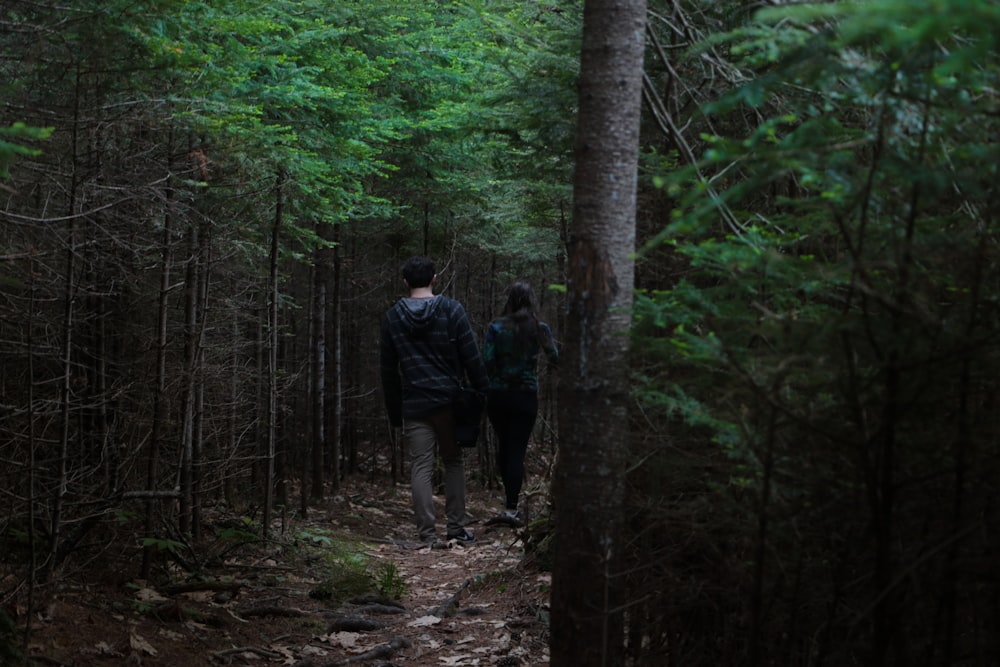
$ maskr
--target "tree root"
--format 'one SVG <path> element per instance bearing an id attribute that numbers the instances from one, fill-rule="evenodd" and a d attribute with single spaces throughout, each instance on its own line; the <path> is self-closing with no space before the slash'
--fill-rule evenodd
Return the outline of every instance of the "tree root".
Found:
<path id="1" fill-rule="evenodd" d="M 296 662 L 292 667 L 336 667 L 381 659 L 386 659 L 390 657 L 397 651 L 404 648 L 408 648 L 412 645 L 409 639 L 402 637 L 395 637 L 389 641 L 361 654 L 333 661 L 318 662 L 310 658 Z"/>
<path id="2" fill-rule="evenodd" d="M 246 653 L 252 653 L 261 657 L 272 659 L 279 659 L 285 656 L 280 653 L 256 647 L 235 647 L 233 648 L 217 651 L 211 654 L 213 659 L 224 659 L 230 656 Z"/>
<path id="3" fill-rule="evenodd" d="M 365 632 L 379 629 L 385 626 L 384 622 L 362 616 L 345 615 L 336 617 L 329 622 L 327 626 L 327 632 Z"/>

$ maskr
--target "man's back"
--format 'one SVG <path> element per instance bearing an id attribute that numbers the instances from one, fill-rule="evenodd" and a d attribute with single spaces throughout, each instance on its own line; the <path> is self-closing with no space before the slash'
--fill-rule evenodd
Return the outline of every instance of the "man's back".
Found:
<path id="1" fill-rule="evenodd" d="M 484 390 L 487 383 L 485 367 L 480 356 L 477 344 L 463 306 L 459 302 L 442 295 L 427 298 L 404 297 L 388 310 L 383 321 L 380 348 L 382 380 L 386 395 L 386 404 L 392 420 L 394 405 L 399 405 L 399 417 L 422 417 L 437 409 L 449 405 L 462 379 L 468 373 L 472 385 Z"/>

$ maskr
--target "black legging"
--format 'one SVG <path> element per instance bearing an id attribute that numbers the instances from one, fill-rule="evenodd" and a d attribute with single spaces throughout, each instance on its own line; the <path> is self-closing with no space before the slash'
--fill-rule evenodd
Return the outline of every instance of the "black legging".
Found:
<path id="1" fill-rule="evenodd" d="M 488 395 L 487 413 L 491 424 L 498 438 L 498 464 L 505 490 L 505 505 L 507 509 L 513 510 L 517 509 L 521 489 L 525 474 L 524 463 L 528 442 L 533 430 L 538 410 L 538 399 L 536 391 L 491 391 Z"/>

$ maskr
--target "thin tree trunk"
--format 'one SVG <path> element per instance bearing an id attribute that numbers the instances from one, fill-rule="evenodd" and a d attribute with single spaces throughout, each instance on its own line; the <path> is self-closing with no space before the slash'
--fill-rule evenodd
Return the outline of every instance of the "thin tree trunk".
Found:
<path id="1" fill-rule="evenodd" d="M 332 331 L 334 368 L 333 377 L 333 411 L 334 421 L 331 431 L 329 460 L 331 465 L 329 479 L 332 493 L 337 493 L 340 487 L 342 451 L 343 444 L 342 440 L 344 417 L 343 390 L 343 375 L 344 371 L 342 342 L 343 330 L 342 301 L 342 263 L 340 242 L 341 234 L 341 225 L 334 226 L 333 251 Z"/>
<path id="2" fill-rule="evenodd" d="M 869 490 L 875 538 L 874 594 L 872 652 L 867 663 L 872 667 L 894 662 L 907 665 L 906 655 L 890 656 L 890 647 L 898 635 L 902 601 L 902 596 L 893 584 L 897 564 L 895 527 L 897 480 L 896 460 L 898 444 L 897 431 L 903 408 L 902 389 L 905 380 L 903 354 L 899 348 L 906 339 L 903 304 L 910 302 L 910 277 L 914 261 L 912 244 L 919 208 L 920 189 L 914 184 L 898 255 L 898 275 L 889 311 L 893 345 L 889 352 L 884 370 L 885 384 L 885 401 L 881 433 L 872 443 L 872 480 Z M 922 158 L 927 141 L 929 112 L 925 107 L 917 163 Z"/>
<path id="3" fill-rule="evenodd" d="M 251 477 L 252 489 L 263 491 L 264 480 L 268 457 L 267 452 L 267 389 L 270 383 L 267 374 L 267 320 L 269 313 L 267 306 L 269 287 L 265 287 L 257 297 L 262 301 L 255 309 L 256 319 L 254 357 L 256 376 L 254 410 L 256 417 L 254 421 L 254 440 L 255 454 Z"/>
<path id="4" fill-rule="evenodd" d="M 315 263 L 313 275 L 313 306 L 310 321 L 312 352 L 312 440 L 311 457 L 312 469 L 311 498 L 320 502 L 324 496 L 324 478 L 325 466 L 324 457 L 326 442 L 326 359 L 327 259 L 328 253 L 324 247 L 315 252 Z M 318 224 L 317 235 L 323 239 L 323 229 Z"/>
<path id="5" fill-rule="evenodd" d="M 58 556 L 61 543 L 63 503 L 67 490 L 67 461 L 69 450 L 70 428 L 70 404 L 72 396 L 72 350 L 73 340 L 76 258 L 76 206 L 78 181 L 77 166 L 80 73 L 78 65 L 76 73 L 76 89 L 71 136 L 71 171 L 69 188 L 68 225 L 66 243 L 66 253 L 62 353 L 62 381 L 60 391 L 60 411 L 61 429 L 57 467 L 57 477 L 51 512 L 50 527 L 51 542 L 47 578 L 51 578 L 58 563 Z"/>
<path id="6" fill-rule="evenodd" d="M 568 270 L 565 362 L 562 366 L 559 403 L 561 440 L 554 484 L 557 535 L 553 569 L 551 667 L 614 666 L 624 663 L 624 631 L 622 562 L 626 460 L 629 444 L 628 409 L 630 390 L 628 372 L 628 336 L 633 298 L 635 229 L 639 127 L 646 0 L 586 0 L 585 5 L 579 93 L 579 126 L 577 131 L 573 221 Z"/>
<path id="7" fill-rule="evenodd" d="M 277 429 L 277 369 L 279 336 L 278 335 L 278 295 L 279 243 L 283 212 L 283 191 L 285 176 L 284 170 L 279 170 L 275 188 L 276 206 L 270 250 L 268 341 L 267 376 L 268 410 L 266 465 L 264 479 L 264 505 L 262 534 L 265 539 L 269 538 L 275 478 L 275 464 Z"/>
<path id="8" fill-rule="evenodd" d="M 146 486 L 148 491 L 155 491 L 158 485 L 158 465 L 166 415 L 166 363 L 168 339 L 168 314 L 172 256 L 172 190 L 169 178 L 165 192 L 164 218 L 161 256 L 161 267 L 157 317 L 156 363 L 154 403 L 147 467 L 147 475 Z M 147 500 L 145 508 L 144 533 L 147 540 L 154 537 L 154 511 L 158 504 L 158 500 L 152 499 Z M 154 551 L 151 545 L 146 544 L 143 549 L 141 572 L 142 578 L 149 579 Z M 171 166 L 170 152 L 173 144 L 172 132 L 167 143 L 167 168 L 169 173 Z"/>
<path id="9" fill-rule="evenodd" d="M 955 462 L 951 526 L 956 535 L 962 532 L 966 523 L 966 488 L 975 440 L 973 436 L 971 408 L 972 381 L 972 359 L 967 355 L 960 364 L 956 417 L 957 431 L 952 449 Z M 961 574 L 959 560 L 961 541 L 956 540 L 948 552 L 946 561 L 945 624 L 945 640 L 943 650 L 945 664 L 951 664 L 955 661 L 954 652 L 956 630 L 959 621 L 956 601 Z M 981 298 L 984 261 L 988 236 L 984 228 L 979 234 L 977 249 L 973 270 L 973 279 L 969 293 L 969 317 L 964 333 L 965 340 L 973 340 L 976 330 L 980 325 Z"/>
<path id="10" fill-rule="evenodd" d="M 760 665 L 763 639 L 763 626 L 765 579 L 765 569 L 769 528 L 768 521 L 768 514 L 772 484 L 777 417 L 777 409 L 772 406 L 769 416 L 763 455 L 763 473 L 757 516 L 758 525 L 754 556 L 753 582 L 751 592 L 751 625 L 749 655 L 749 665 Z M 775 387 L 773 391 L 778 392 L 781 387 Z"/>
<path id="11" fill-rule="evenodd" d="M 181 493 L 179 525 L 180 533 L 188 535 L 192 534 L 191 517 L 193 502 L 193 460 L 195 421 L 195 395 L 197 347 L 196 341 L 197 331 L 198 270 L 197 263 L 199 240 L 199 230 L 197 225 L 191 222 L 188 233 L 188 253 L 185 276 L 185 304 L 184 347 L 186 384 L 184 393 L 182 413 L 182 441 L 179 468 L 179 485 Z"/>
<path id="12" fill-rule="evenodd" d="M 107 325 L 108 317 L 106 296 L 99 296 L 96 307 L 97 315 L 95 323 L 96 331 L 94 369 L 96 377 L 95 390 L 93 398 L 97 414 L 95 427 L 100 456 L 104 464 L 105 485 L 109 493 L 116 493 L 120 483 L 118 475 L 120 465 L 119 456 L 119 448 L 109 441 L 108 384 L 108 360 L 110 353 L 108 346 Z"/>
<path id="13" fill-rule="evenodd" d="M 423 254 L 428 256 L 429 250 L 430 223 L 429 214 L 429 203 L 425 201 L 423 209 Z"/>
<path id="14" fill-rule="evenodd" d="M 232 315 L 231 330 L 231 338 L 233 343 L 230 347 L 230 362 L 231 372 L 229 384 L 228 444 L 225 454 L 225 462 L 223 472 L 223 496 L 228 507 L 235 507 L 236 497 L 236 485 L 234 480 L 236 471 L 231 468 L 231 463 L 236 457 L 237 444 L 239 440 L 237 435 L 240 393 L 239 388 L 239 356 L 235 342 L 240 340 L 239 315 L 239 310 L 234 307 Z"/>
<path id="15" fill-rule="evenodd" d="M 282 532 L 283 534 L 285 513 L 289 503 L 288 481 L 290 477 L 289 469 L 291 457 L 288 439 L 283 439 L 278 436 L 289 433 L 289 417 L 299 415 L 299 397 L 297 392 L 289 390 L 285 403 L 289 408 L 285 410 L 276 410 L 274 462 L 274 505 L 282 509 Z M 296 314 L 287 308 L 283 311 L 279 311 L 278 321 L 285 323 L 283 328 L 288 334 L 277 336 L 278 348 L 277 359 L 274 369 L 288 369 L 297 357 L 295 353 L 298 338 Z M 276 372 L 275 379 L 276 394 L 275 398 L 276 404 L 280 404 L 279 397 L 284 395 Z"/>
<path id="16" fill-rule="evenodd" d="M 27 651 L 32 633 L 35 608 L 35 594 L 37 582 L 37 554 L 35 527 L 35 462 L 35 422 L 34 391 L 35 386 L 34 363 L 34 338 L 33 333 L 36 296 L 35 261 L 33 257 L 29 262 L 30 291 L 26 343 L 28 357 L 27 361 L 28 367 L 27 406 L 28 430 L 27 434 L 28 458 L 27 480 L 28 488 L 28 520 L 27 533 L 29 552 L 29 575 L 27 597 L 27 607 L 25 615 L 25 628 L 22 648 Z"/>
<path id="17" fill-rule="evenodd" d="M 317 362 L 316 358 L 317 292 L 316 286 L 317 276 L 318 250 L 314 254 L 314 263 L 310 269 L 307 324 L 308 332 L 306 348 L 307 366 L 306 389 L 306 416 L 309 422 L 308 436 L 305 450 L 300 457 L 300 490 L 299 497 L 300 505 L 299 512 L 301 517 L 308 517 L 308 507 L 312 491 L 310 487 L 316 487 L 315 461 L 316 453 L 316 434 L 318 422 L 315 412 L 316 398 L 316 380 Z M 320 483 L 322 483 L 322 474 L 320 474 Z"/>
<path id="18" fill-rule="evenodd" d="M 207 325 L 208 301 L 211 273 L 211 239 L 210 228 L 207 222 L 202 222 L 199 238 L 198 257 L 199 278 L 198 283 L 198 300 L 196 306 L 197 336 L 195 338 L 195 350 L 193 376 L 195 384 L 194 423 L 192 447 L 191 483 L 192 497 L 191 516 L 192 536 L 199 541 L 202 536 L 201 508 L 202 500 L 202 471 L 204 452 L 205 358 L 205 336 Z"/>

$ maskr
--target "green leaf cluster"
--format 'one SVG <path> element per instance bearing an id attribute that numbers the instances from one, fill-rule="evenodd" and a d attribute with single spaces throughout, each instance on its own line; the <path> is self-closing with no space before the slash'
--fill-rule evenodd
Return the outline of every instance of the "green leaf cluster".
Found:
<path id="1" fill-rule="evenodd" d="M 671 219 L 639 256 L 669 248 L 686 271 L 669 288 L 643 291 L 636 300 L 634 336 L 639 356 L 638 395 L 644 408 L 711 440 L 726 472 L 715 478 L 731 499 L 754 499 L 729 506 L 735 516 L 772 518 L 769 534 L 743 533 L 747 541 L 761 540 L 772 551 L 759 557 L 771 567 L 783 568 L 791 558 L 802 558 L 810 581 L 832 580 L 838 567 L 867 574 L 849 590 L 816 589 L 817 602 L 846 594 L 869 613 L 882 614 L 884 601 L 897 594 L 922 603 L 932 578 L 899 588 L 899 580 L 934 544 L 954 537 L 945 515 L 962 525 L 990 512 L 988 494 L 976 492 L 995 470 L 996 423 L 987 406 L 1000 378 L 1000 278 L 997 236 L 1000 106 L 995 83 L 1000 73 L 1000 6 L 990 1 L 878 0 L 774 7 L 757 13 L 755 22 L 697 45 L 691 57 L 725 48 L 744 75 L 742 82 L 702 109 L 718 131 L 704 134 L 694 163 L 659 172 L 656 180 L 675 204 Z M 840 623 L 818 604 L 778 610 L 767 620 L 777 628 L 797 614 L 800 622 Z M 890 632 L 907 632 L 919 644 L 930 627 L 924 606 L 893 618 Z M 781 597 L 780 582 L 767 578 L 764 590 Z M 869 570 L 871 553 L 879 553 L 882 570 Z M 834 557 L 831 542 L 846 545 Z"/>
<path id="2" fill-rule="evenodd" d="M 32 127 L 20 122 L 16 122 L 8 127 L 0 127 L 0 179 L 8 176 L 10 165 L 18 155 L 25 155 L 36 156 L 41 154 L 41 150 L 22 143 L 24 141 L 48 139 L 52 132 L 52 128 L 40 128 Z"/>

